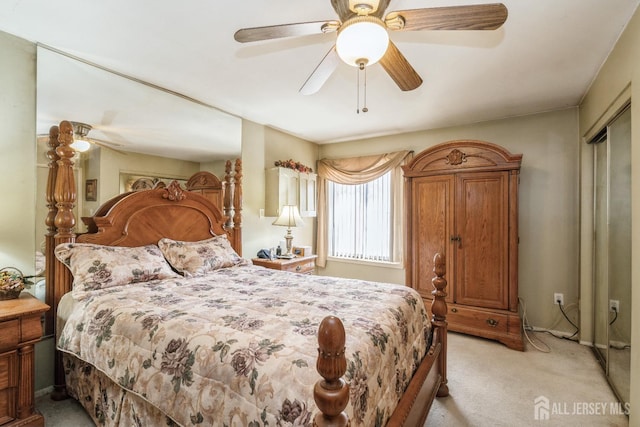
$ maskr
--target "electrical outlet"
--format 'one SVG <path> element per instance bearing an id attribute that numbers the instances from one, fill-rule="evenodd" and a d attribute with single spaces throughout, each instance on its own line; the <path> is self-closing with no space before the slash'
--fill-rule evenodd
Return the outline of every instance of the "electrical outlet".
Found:
<path id="1" fill-rule="evenodd" d="M 558 305 L 558 303 L 563 306 L 564 306 L 564 297 L 563 293 L 554 293 L 554 305 Z"/>
<path id="2" fill-rule="evenodd" d="M 610 300 L 609 303 L 609 309 L 611 312 L 615 312 L 614 311 L 619 313 L 619 300 Z"/>

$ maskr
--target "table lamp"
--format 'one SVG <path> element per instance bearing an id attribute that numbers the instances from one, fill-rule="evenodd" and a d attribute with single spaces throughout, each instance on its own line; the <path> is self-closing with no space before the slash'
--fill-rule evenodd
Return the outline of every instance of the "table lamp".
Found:
<path id="1" fill-rule="evenodd" d="M 281 212 L 277 219 L 273 223 L 273 225 L 284 226 L 288 227 L 286 235 L 284 236 L 286 241 L 286 253 L 280 256 L 283 258 L 292 258 L 295 256 L 292 252 L 292 242 L 293 236 L 291 230 L 292 227 L 298 227 L 304 225 L 304 223 L 299 213 L 298 207 L 295 205 L 285 205 L 281 208 Z"/>

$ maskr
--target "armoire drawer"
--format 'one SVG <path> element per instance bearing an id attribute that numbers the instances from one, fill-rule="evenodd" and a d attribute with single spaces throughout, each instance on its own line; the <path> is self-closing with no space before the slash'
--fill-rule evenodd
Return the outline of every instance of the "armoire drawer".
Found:
<path id="1" fill-rule="evenodd" d="M 447 318 L 452 330 L 456 330 L 456 325 L 466 329 L 477 330 L 487 330 L 498 333 L 508 333 L 508 316 L 503 314 L 466 307 L 458 305 L 449 306 Z"/>

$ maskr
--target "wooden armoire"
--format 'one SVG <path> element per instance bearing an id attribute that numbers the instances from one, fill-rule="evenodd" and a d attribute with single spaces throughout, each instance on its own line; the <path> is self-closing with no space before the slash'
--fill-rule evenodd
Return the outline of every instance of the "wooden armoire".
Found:
<path id="1" fill-rule="evenodd" d="M 518 311 L 518 185 L 522 155 L 514 155 L 496 144 L 472 140 L 461 140 L 442 143 L 418 153 L 411 162 L 404 166 L 407 237 L 406 235 L 406 283 L 417 290 L 426 301 L 431 299 L 433 268 L 432 254 L 439 252 L 446 254 L 447 301 L 448 305 L 447 319 L 450 330 L 497 340 L 514 349 L 524 350 L 521 316 Z"/>

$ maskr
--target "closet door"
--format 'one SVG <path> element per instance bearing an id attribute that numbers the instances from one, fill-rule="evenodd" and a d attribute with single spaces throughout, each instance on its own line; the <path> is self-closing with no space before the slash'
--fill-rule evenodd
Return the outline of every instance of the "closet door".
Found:
<path id="1" fill-rule="evenodd" d="M 609 187 L 609 223 L 608 227 L 609 255 L 608 297 L 610 302 L 618 305 L 617 313 L 609 309 L 610 304 L 607 304 L 608 318 L 608 340 L 609 348 L 608 371 L 609 379 L 621 402 L 630 402 L 631 319 L 632 307 L 631 303 L 632 291 L 631 271 L 632 267 L 632 248 L 631 168 L 631 109 L 629 108 L 609 126 L 609 160 L 610 164 Z"/>
<path id="2" fill-rule="evenodd" d="M 497 309 L 508 309 L 509 297 L 508 293 L 509 287 L 509 173 L 505 171 L 458 174 L 456 189 L 455 244 L 456 272 L 455 303 Z"/>
<path id="3" fill-rule="evenodd" d="M 415 238 L 411 239 L 412 245 L 413 266 L 411 282 L 423 298 L 431 298 L 433 270 L 433 254 L 439 252 L 445 254 L 448 286 L 446 301 L 453 302 L 453 293 L 451 289 L 455 282 L 454 263 L 454 256 L 450 239 L 453 234 L 454 204 L 455 179 L 454 175 L 441 175 L 415 178 L 413 182 L 411 199 L 413 204 L 412 211 L 411 226 L 412 232 Z"/>
<path id="4" fill-rule="evenodd" d="M 631 110 L 627 109 L 608 125 L 604 132 L 592 141 L 594 152 L 594 254 L 593 262 L 594 297 L 594 347 L 608 379 L 620 402 L 625 403 L 630 401 L 631 320 L 631 294 L 632 290 L 631 273 L 632 264 L 631 241 L 632 222 L 631 217 Z"/>
<path id="5" fill-rule="evenodd" d="M 594 305 L 596 309 L 594 313 L 594 346 L 604 364 L 605 371 L 607 371 L 608 348 L 609 298 L 609 233 L 608 222 L 609 187 L 608 178 L 609 173 L 608 144 L 606 139 L 594 144 L 594 248 L 593 271 L 595 285 L 594 290 Z"/>

